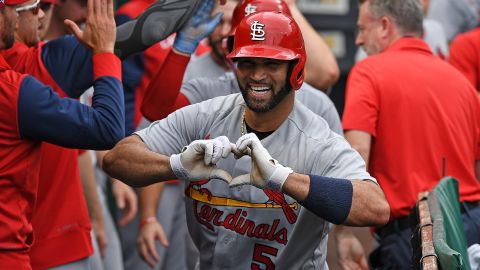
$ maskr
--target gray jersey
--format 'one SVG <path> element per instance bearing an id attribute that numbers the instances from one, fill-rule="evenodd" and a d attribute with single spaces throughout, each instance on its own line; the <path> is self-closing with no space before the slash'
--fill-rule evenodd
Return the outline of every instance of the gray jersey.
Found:
<path id="1" fill-rule="evenodd" d="M 264 190 L 251 186 L 229 188 L 228 184 L 216 179 L 186 183 L 186 210 L 188 227 L 193 240 L 200 251 L 200 269 L 249 269 L 257 265 L 261 270 L 273 265 L 278 269 L 328 269 L 326 262 L 328 223 L 302 207 L 293 199 L 281 193 Z M 294 108 L 282 125 L 269 136 L 263 139 L 262 143 L 275 159 L 297 172 L 306 174 L 310 173 L 330 177 L 350 179 L 369 179 L 376 181 L 365 171 L 365 164 L 357 152 L 353 150 L 343 138 L 330 130 L 326 122 L 296 100 Z M 137 133 L 151 150 L 166 155 L 177 153 L 186 145 L 197 139 L 212 138 L 223 135 L 227 136 L 231 142 L 236 142 L 241 135 L 240 124 L 245 107 L 245 103 L 240 93 L 212 99 L 180 109 Z M 238 160 L 231 156 L 220 161 L 216 166 L 228 171 L 233 177 L 250 172 L 251 157 L 245 156 Z"/>
<path id="2" fill-rule="evenodd" d="M 235 75 L 231 72 L 229 72 L 218 78 L 199 78 L 188 81 L 182 85 L 181 93 L 193 104 L 198 103 L 213 98 L 230 94 L 239 93 L 240 91 Z M 341 135 L 343 134 L 340 118 L 333 103 L 325 93 L 317 90 L 305 82 L 296 94 L 296 99 L 298 100 L 316 114 L 324 118 L 332 130 Z"/>
<path id="3" fill-rule="evenodd" d="M 216 78 L 222 76 L 226 71 L 226 70 L 214 62 L 213 58 L 211 56 L 211 52 L 198 57 L 191 59 L 184 73 L 183 82 L 187 82 L 193 79 L 204 77 Z"/>

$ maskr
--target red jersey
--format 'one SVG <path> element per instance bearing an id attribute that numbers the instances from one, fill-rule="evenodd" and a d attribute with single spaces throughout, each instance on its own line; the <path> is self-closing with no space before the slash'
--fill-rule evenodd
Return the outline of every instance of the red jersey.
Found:
<path id="1" fill-rule="evenodd" d="M 369 172 L 377 179 L 385 194 L 391 208 L 391 219 L 407 216 L 415 204 L 419 192 L 431 190 L 443 176 L 443 172 L 459 180 L 460 201 L 473 201 L 480 200 L 480 184 L 475 176 L 474 165 L 475 160 L 480 158 L 480 109 L 478 97 L 474 89 L 462 75 L 447 63 L 433 56 L 426 43 L 417 38 L 402 38 L 378 55 L 371 56 L 355 65 L 348 78 L 345 109 L 343 117 L 343 129 L 348 130 L 358 130 L 368 132 L 372 137 L 369 165 Z"/>
<path id="2" fill-rule="evenodd" d="M 480 93 L 480 28 L 477 28 L 469 32 L 458 35 L 453 41 L 450 47 L 450 53 L 449 62 L 461 72 L 472 84 Z"/>
<path id="3" fill-rule="evenodd" d="M 31 264 L 34 269 L 42 269 L 60 265 L 90 256 L 93 252 L 90 234 L 90 222 L 85 199 L 83 193 L 78 165 L 78 150 L 66 148 L 44 143 L 41 149 L 40 182 L 37 195 L 37 204 L 32 220 L 33 229 L 35 233 L 35 243 L 31 249 L 30 254 Z M 56 84 L 43 64 L 41 57 L 41 46 L 30 48 L 22 43 L 16 42 L 11 49 L 2 51 L 8 62 L 13 64 L 16 71 L 33 75 L 44 83 L 50 85 L 60 96 L 65 97 L 66 93 Z"/>
<path id="4" fill-rule="evenodd" d="M 30 222 L 33 212 L 32 206 L 35 201 L 35 192 L 37 188 L 40 163 L 40 151 L 39 144 L 21 139 L 17 118 L 18 106 L 18 95 L 22 80 L 25 76 L 11 70 L 5 60 L 0 55 L 0 110 L 2 117 L 0 117 L 0 233 L 0 269 L 30 269 L 28 251 L 33 242 L 32 229 Z"/>

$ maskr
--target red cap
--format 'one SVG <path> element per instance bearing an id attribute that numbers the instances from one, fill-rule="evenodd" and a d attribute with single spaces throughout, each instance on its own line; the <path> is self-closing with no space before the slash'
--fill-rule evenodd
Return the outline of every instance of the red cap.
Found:
<path id="1" fill-rule="evenodd" d="M 47 3 L 54 4 L 54 5 L 58 3 L 58 1 L 56 0 L 40 0 L 41 3 Z"/>
<path id="2" fill-rule="evenodd" d="M 0 0 L 0 8 L 1 8 L 6 5 L 9 6 L 13 6 L 21 4 L 26 2 L 29 0 Z"/>

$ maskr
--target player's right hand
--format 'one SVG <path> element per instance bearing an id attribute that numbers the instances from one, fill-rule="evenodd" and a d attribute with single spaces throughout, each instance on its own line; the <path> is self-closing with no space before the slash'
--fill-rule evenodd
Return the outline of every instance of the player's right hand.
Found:
<path id="1" fill-rule="evenodd" d="M 137 238 L 137 246 L 139 255 L 150 267 L 154 268 L 156 263 L 160 260 L 156 247 L 155 242 L 158 239 L 163 246 L 168 247 L 169 244 L 162 226 L 158 221 L 156 221 L 144 225 L 141 227 Z"/>
<path id="2" fill-rule="evenodd" d="M 195 181 L 209 179 L 219 179 L 229 183 L 232 178 L 230 174 L 224 170 L 220 169 L 216 167 L 217 162 L 222 158 L 227 158 L 232 151 L 232 145 L 226 136 L 221 136 L 214 139 L 208 140 L 198 140 L 194 141 L 189 145 L 184 148 L 180 154 L 172 155 L 170 158 L 170 165 L 175 175 L 180 179 L 187 181 Z"/>
<path id="3" fill-rule="evenodd" d="M 113 53 L 116 36 L 116 26 L 114 18 L 114 7 L 113 0 L 88 0 L 87 7 L 87 11 L 86 26 L 84 31 L 80 30 L 80 27 L 74 22 L 68 19 L 64 22 L 71 31 L 81 43 L 93 50 L 93 53 Z"/>
<path id="4" fill-rule="evenodd" d="M 173 46 L 176 51 L 190 55 L 194 53 L 197 47 L 202 40 L 215 30 L 216 27 L 219 23 L 224 13 L 220 13 L 211 18 L 210 17 L 211 12 L 215 4 L 215 0 L 202 0 L 199 4 L 199 6 L 190 19 L 186 24 L 177 34 Z"/>
<path id="5" fill-rule="evenodd" d="M 237 159 L 244 155 L 248 155 L 251 157 L 252 167 L 250 174 L 241 175 L 234 178 L 230 184 L 231 187 L 248 184 L 253 185 L 264 190 L 266 188 L 276 190 L 281 192 L 282 187 L 288 176 L 293 170 L 280 164 L 277 160 L 273 159 L 268 151 L 261 143 L 257 136 L 253 133 L 249 133 L 239 138 L 235 147 L 232 148 Z"/>

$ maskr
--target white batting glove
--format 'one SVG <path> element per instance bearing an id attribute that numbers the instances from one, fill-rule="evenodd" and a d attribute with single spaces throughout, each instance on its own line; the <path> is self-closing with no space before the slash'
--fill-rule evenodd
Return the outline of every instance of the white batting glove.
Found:
<path id="1" fill-rule="evenodd" d="M 233 151 L 237 159 L 243 155 L 251 155 L 252 167 L 250 174 L 241 175 L 234 178 L 230 184 L 231 187 L 249 184 L 264 190 L 266 188 L 282 192 L 282 187 L 288 176 L 293 170 L 280 164 L 277 160 L 273 159 L 267 150 L 261 143 L 257 136 L 253 133 L 249 133 L 239 138 Z"/>
<path id="2" fill-rule="evenodd" d="M 214 139 L 208 140 L 198 140 L 194 141 L 189 145 L 183 148 L 182 152 L 179 154 L 175 154 L 170 157 L 170 165 L 174 173 L 179 179 L 193 181 L 216 178 L 224 181 L 230 183 L 232 178 L 229 173 L 216 167 L 217 162 L 222 158 L 226 158 L 231 152 L 232 146 L 227 137 L 221 136 Z"/>

